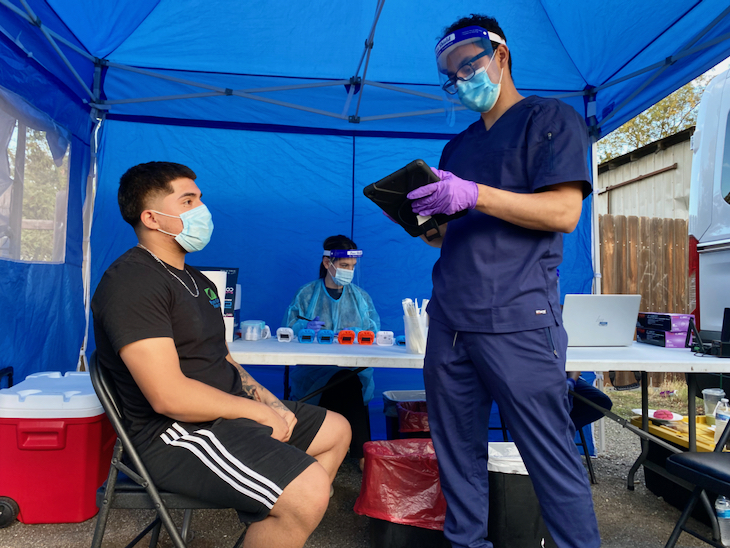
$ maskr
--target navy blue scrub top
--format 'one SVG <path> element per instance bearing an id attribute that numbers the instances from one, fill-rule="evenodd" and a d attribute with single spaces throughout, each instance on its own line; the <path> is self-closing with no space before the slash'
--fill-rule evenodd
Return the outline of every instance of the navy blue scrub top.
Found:
<path id="1" fill-rule="evenodd" d="M 562 261 L 563 234 L 526 229 L 472 209 L 466 216 L 449 222 L 441 249 L 441 254 L 433 269 L 433 294 L 428 309 L 430 317 L 458 331 L 501 333 L 524 331 L 562 324 L 556 270 Z M 574 109 L 559 100 L 530 96 L 514 105 L 487 131 L 481 118 L 447 144 L 442 153 L 439 167 L 464 179 L 517 193 L 533 193 L 549 185 L 582 180 L 584 197 L 591 193 L 588 159 L 588 134 L 584 121 Z"/>

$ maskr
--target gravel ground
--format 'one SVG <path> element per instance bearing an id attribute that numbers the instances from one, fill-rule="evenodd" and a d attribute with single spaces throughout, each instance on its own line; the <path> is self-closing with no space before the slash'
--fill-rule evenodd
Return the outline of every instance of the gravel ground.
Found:
<path id="1" fill-rule="evenodd" d="M 659 548 L 663 546 L 681 512 L 644 488 L 643 470 L 639 471 L 634 492 L 625 488 L 626 474 L 640 450 L 639 438 L 612 421 L 606 421 L 606 453 L 593 460 L 599 484 L 592 486 L 594 503 L 604 548 Z M 335 493 L 323 521 L 306 544 L 306 548 L 366 548 L 370 546 L 368 518 L 354 514 L 352 509 L 359 492 L 361 475 L 355 460 L 349 458 L 343 465 L 335 481 Z M 90 546 L 95 522 L 94 518 L 79 524 L 28 525 L 17 523 L 0 531 L 0 548 L 70 548 Z M 189 544 L 190 548 L 215 548 L 231 546 L 241 531 L 235 512 L 227 511 L 199 511 L 194 514 L 192 524 L 193 538 Z M 110 548 L 124 547 L 152 514 L 148 511 L 112 510 L 103 546 Z M 676 547 L 680 548 L 708 546 L 684 532 Z M 691 519 L 692 527 L 706 534 L 709 528 Z M 171 546 L 168 537 L 162 534 L 160 546 Z M 173 512 L 173 519 L 180 524 L 182 514 Z"/>

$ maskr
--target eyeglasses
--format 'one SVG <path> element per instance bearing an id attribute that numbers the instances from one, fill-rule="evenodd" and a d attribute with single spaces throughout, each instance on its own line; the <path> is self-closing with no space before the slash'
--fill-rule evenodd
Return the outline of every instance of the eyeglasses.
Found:
<path id="1" fill-rule="evenodd" d="M 475 68 L 473 67 L 473 63 L 485 56 L 490 55 L 490 52 L 485 50 L 460 66 L 457 70 L 455 75 L 447 80 L 443 85 L 442 88 L 448 94 L 453 95 L 457 93 L 456 85 L 457 81 L 468 81 L 472 79 L 476 72 Z"/>

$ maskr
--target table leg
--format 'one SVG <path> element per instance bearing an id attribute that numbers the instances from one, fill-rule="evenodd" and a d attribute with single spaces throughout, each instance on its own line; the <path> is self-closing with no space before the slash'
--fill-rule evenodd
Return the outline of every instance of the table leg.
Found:
<path id="1" fill-rule="evenodd" d="M 286 365 L 284 368 L 284 389 L 283 400 L 290 400 L 291 390 L 289 380 L 290 370 L 290 366 Z"/>
<path id="2" fill-rule="evenodd" d="M 696 452 L 696 408 L 695 404 L 696 392 L 696 381 L 694 373 L 687 373 L 686 377 L 688 388 L 688 411 L 689 445 L 689 452 Z"/>
<path id="3" fill-rule="evenodd" d="M 696 441 L 696 374 L 687 372 L 686 377 L 688 389 L 688 405 L 689 452 L 697 452 Z M 713 505 L 709 500 L 704 491 L 701 496 L 702 503 L 709 517 L 713 531 L 713 539 L 719 540 L 719 529 Z"/>
<path id="4" fill-rule="evenodd" d="M 641 446 L 642 450 L 640 455 L 632 466 L 627 477 L 627 489 L 634 491 L 635 475 L 639 468 L 647 458 L 649 450 L 649 441 L 643 438 L 641 440 Z M 642 406 L 642 430 L 648 433 L 648 376 L 647 372 L 641 372 L 641 384 Z"/>

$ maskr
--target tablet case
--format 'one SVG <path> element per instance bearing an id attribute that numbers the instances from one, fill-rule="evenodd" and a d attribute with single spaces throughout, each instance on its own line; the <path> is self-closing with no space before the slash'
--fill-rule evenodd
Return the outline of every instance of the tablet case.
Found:
<path id="1" fill-rule="evenodd" d="M 417 159 L 402 168 L 382 179 L 365 187 L 363 193 L 399 224 L 413 237 L 425 235 L 427 231 L 435 229 L 440 225 L 467 214 L 467 210 L 461 211 L 451 215 L 437 214 L 420 223 L 418 217 L 412 210 L 411 205 L 413 201 L 406 197 L 408 193 L 420 187 L 440 180 L 423 160 Z M 441 235 L 438 232 L 427 239 L 433 239 Z"/>

